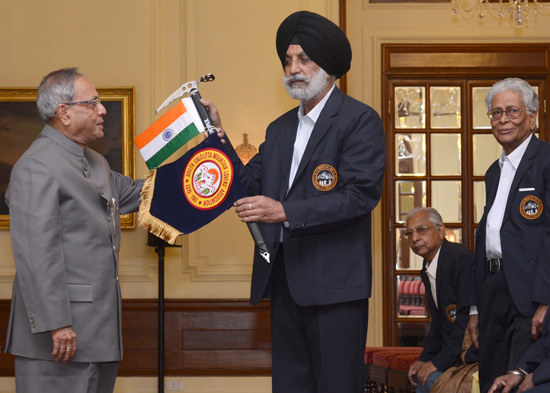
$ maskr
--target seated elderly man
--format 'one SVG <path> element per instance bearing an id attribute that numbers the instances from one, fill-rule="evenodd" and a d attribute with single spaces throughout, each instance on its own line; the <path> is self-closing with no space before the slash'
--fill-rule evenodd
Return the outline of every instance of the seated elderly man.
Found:
<path id="1" fill-rule="evenodd" d="M 440 214 L 433 208 L 416 208 L 410 211 L 407 217 L 405 237 L 409 240 L 410 247 L 414 253 L 424 258 L 423 268 L 420 274 L 426 290 L 431 318 L 430 329 L 426 339 L 424 348 L 418 360 L 409 367 L 408 378 L 412 385 L 417 387 L 417 393 L 428 393 L 436 380 L 442 373 L 457 362 L 462 351 L 462 344 L 469 318 L 469 311 L 474 258 L 473 253 L 463 245 L 447 241 L 445 237 L 445 227 Z"/>

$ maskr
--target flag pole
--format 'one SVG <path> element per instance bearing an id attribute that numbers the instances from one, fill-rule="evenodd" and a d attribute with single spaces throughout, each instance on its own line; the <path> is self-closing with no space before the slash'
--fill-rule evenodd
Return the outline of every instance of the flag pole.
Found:
<path id="1" fill-rule="evenodd" d="M 209 115 L 205 107 L 200 101 L 201 97 L 198 89 L 192 88 L 189 94 L 192 99 L 204 125 L 209 135 L 219 132 L 213 125 Z M 259 226 L 257 222 L 249 222 L 247 225 L 249 230 L 258 249 L 259 254 L 270 264 L 270 254 L 262 234 Z M 230 144 L 229 140 L 225 141 Z"/>
<path id="2" fill-rule="evenodd" d="M 149 232 L 148 231 L 147 246 L 155 247 L 155 251 L 158 255 L 158 320 L 158 368 L 157 389 L 158 393 L 164 393 L 165 361 L 165 347 L 164 349 L 165 337 L 164 319 L 165 315 L 165 262 L 165 247 L 182 247 L 178 245 L 172 245 L 160 238 Z"/>

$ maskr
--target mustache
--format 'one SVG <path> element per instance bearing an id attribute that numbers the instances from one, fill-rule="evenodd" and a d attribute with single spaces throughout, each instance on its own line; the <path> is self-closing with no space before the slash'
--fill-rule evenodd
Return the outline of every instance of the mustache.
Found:
<path id="1" fill-rule="evenodd" d="M 311 81 L 311 78 L 305 75 L 301 74 L 295 74 L 297 75 L 292 75 L 288 77 L 284 77 L 284 81 L 285 83 L 290 85 L 292 83 L 298 81 L 300 81 L 308 83 Z"/>

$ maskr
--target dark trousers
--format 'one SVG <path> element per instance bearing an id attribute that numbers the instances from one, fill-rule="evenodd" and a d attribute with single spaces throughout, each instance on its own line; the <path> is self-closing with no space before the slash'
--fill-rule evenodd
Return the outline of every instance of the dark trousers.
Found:
<path id="1" fill-rule="evenodd" d="M 366 341 L 368 313 L 368 299 L 330 305 L 314 306 L 300 306 L 295 303 L 290 293 L 286 277 L 282 253 L 278 253 L 274 265 L 271 278 L 271 328 L 273 353 L 272 380 L 273 393 L 364 393 L 364 352 Z"/>
<path id="2" fill-rule="evenodd" d="M 506 374 L 507 371 L 515 369 L 517 364 L 527 349 L 533 341 L 531 337 L 531 317 L 523 316 L 515 306 L 509 290 L 504 272 L 492 273 L 485 281 L 480 300 L 479 309 L 479 367 L 480 391 L 484 393 L 488 391 L 496 377 Z"/>

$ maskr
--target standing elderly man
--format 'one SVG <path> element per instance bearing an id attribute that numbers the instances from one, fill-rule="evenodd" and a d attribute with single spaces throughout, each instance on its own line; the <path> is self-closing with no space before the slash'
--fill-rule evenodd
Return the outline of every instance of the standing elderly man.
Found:
<path id="1" fill-rule="evenodd" d="M 543 320 L 550 302 L 550 209 L 546 205 L 550 200 L 550 145 L 538 139 L 533 133 L 536 128 L 537 112 L 539 104 L 536 93 L 526 81 L 515 78 L 509 78 L 494 84 L 486 97 L 486 103 L 494 137 L 503 148 L 502 156 L 486 171 L 486 206 L 475 236 L 475 274 L 477 302 L 472 309 L 468 329 L 475 345 L 479 342 L 479 371 L 481 392 L 487 392 L 495 378 L 514 368 L 526 350 L 541 331 Z"/>
<path id="2" fill-rule="evenodd" d="M 6 197 L 10 215 L 11 235 L 16 271 L 14 282 L 6 350 L 15 356 L 16 389 L 17 393 L 51 392 L 84 393 L 113 391 L 119 362 L 122 358 L 121 315 L 121 300 L 118 272 L 120 237 L 120 214 L 136 211 L 139 206 L 142 183 L 112 171 L 104 157 L 86 146 L 103 136 L 103 117 L 107 114 L 92 83 L 73 67 L 52 72 L 43 79 L 38 91 L 37 107 L 46 124 L 38 137 L 18 161 L 13 169 Z"/>
<path id="3" fill-rule="evenodd" d="M 471 291 L 471 284 L 473 277 L 474 255 L 470 250 L 461 244 L 449 242 L 445 237 L 446 233 L 442 218 L 437 210 L 430 207 L 413 209 L 407 214 L 405 236 L 409 241 L 410 248 L 416 254 L 424 258 L 423 267 L 420 273 L 427 294 L 431 319 L 429 332 L 426 338 L 424 348 L 418 360 L 409 367 L 408 378 L 412 385 L 417 387 L 417 393 L 429 393 L 434 383 L 441 374 L 457 362 L 462 351 L 462 345 L 468 322 Z"/>
<path id="4" fill-rule="evenodd" d="M 269 264 L 256 253 L 252 276 L 251 303 L 256 304 L 263 298 L 271 297 L 272 371 L 273 393 L 319 392 L 358 393 L 364 390 L 364 349 L 366 340 L 369 298 L 371 294 L 371 212 L 378 203 L 381 195 L 385 165 L 385 140 L 381 119 L 372 108 L 343 94 L 335 85 L 335 81 L 350 69 L 351 47 L 343 31 L 328 19 L 308 11 L 300 11 L 291 15 L 283 21 L 277 32 L 276 47 L 284 72 L 284 85 L 290 96 L 300 101 L 301 105 L 283 115 L 270 124 L 258 153 L 244 168 L 235 152 L 230 147 L 230 156 L 250 196 L 236 201 L 236 211 L 243 222 L 259 222 L 268 247 L 275 259 Z M 204 100 L 220 133 L 224 134 L 217 111 L 208 101 Z"/>

